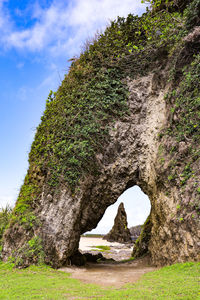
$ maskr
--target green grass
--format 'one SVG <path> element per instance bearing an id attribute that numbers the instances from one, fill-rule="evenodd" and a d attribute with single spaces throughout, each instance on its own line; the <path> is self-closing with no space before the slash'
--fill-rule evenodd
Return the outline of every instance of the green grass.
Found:
<path id="1" fill-rule="evenodd" d="M 108 246 L 98 245 L 100 246 L 92 246 L 92 248 L 96 248 L 97 250 L 106 251 L 110 250 L 111 248 Z"/>
<path id="2" fill-rule="evenodd" d="M 129 257 L 131 258 L 121 260 L 118 262 L 123 263 L 125 263 L 130 262 L 136 259 L 134 258 L 136 257 Z"/>
<path id="3" fill-rule="evenodd" d="M 161 269 L 144 275 L 141 280 L 134 284 L 130 284 L 118 289 L 108 288 L 104 289 L 94 285 L 88 284 L 84 284 L 77 280 L 70 278 L 70 275 L 59 271 L 57 271 L 45 266 L 38 267 L 34 266 L 21 270 L 12 268 L 11 264 L 0 263 L 0 299 L 22 299 L 46 299 L 50 300 L 63 299 L 138 299 L 189 299 L 193 300 L 200 299 L 199 282 L 200 276 L 200 263 L 192 263 L 176 264 L 171 266 L 165 267 Z"/>

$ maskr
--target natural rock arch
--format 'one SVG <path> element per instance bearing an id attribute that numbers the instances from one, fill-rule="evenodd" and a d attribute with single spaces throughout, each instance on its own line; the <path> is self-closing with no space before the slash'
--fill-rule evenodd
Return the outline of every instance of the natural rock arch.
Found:
<path id="1" fill-rule="evenodd" d="M 124 83 L 128 87 L 129 93 L 127 102 L 128 112 L 114 118 L 112 112 L 106 120 L 108 129 L 107 136 L 103 140 L 104 146 L 96 150 L 92 163 L 86 155 L 88 165 L 98 164 L 98 170 L 90 173 L 83 173 L 75 189 L 71 188 L 63 179 L 63 173 L 57 178 L 59 190 L 52 186 L 55 182 L 50 182 L 51 188 L 47 184 L 56 164 L 64 158 L 59 151 L 62 146 L 62 142 L 66 142 L 65 135 L 56 149 L 50 144 L 51 139 L 59 137 L 63 129 L 59 127 L 66 117 L 63 107 L 67 87 L 73 88 L 74 80 L 78 78 L 83 84 L 90 75 L 90 66 L 83 70 L 80 61 L 74 62 L 75 66 L 64 82 L 55 99 L 49 96 L 47 104 L 49 111 L 49 118 L 44 116 L 39 130 L 48 136 L 45 145 L 43 137 L 32 145 L 33 152 L 30 158 L 30 167 L 19 197 L 10 225 L 4 236 L 2 256 L 5 261 L 11 256 L 15 257 L 19 265 L 27 265 L 34 262 L 34 258 L 24 255 L 29 253 L 30 247 L 34 246 L 34 251 L 38 251 L 37 243 L 41 243 L 44 252 L 45 262 L 57 267 L 69 262 L 71 256 L 75 255 L 79 245 L 80 235 L 96 227 L 108 206 L 114 203 L 125 190 L 134 185 L 138 185 L 148 196 L 151 202 L 151 214 L 144 230 L 148 234 L 143 234 L 134 255 L 140 255 L 145 241 L 145 248 L 149 253 L 154 264 L 162 265 L 180 261 L 195 260 L 199 258 L 198 248 L 199 244 L 198 225 L 198 191 L 196 186 L 199 173 L 197 153 L 189 154 L 192 148 L 197 150 L 198 140 L 196 134 L 198 128 L 196 124 L 187 124 L 186 132 L 181 132 L 178 141 L 172 133 L 178 130 L 177 119 L 183 126 L 186 121 L 183 117 L 182 106 L 185 105 L 189 114 L 194 110 L 192 117 L 196 123 L 195 106 L 197 102 L 191 104 L 179 102 L 178 112 L 173 92 L 167 103 L 165 96 L 174 84 L 169 81 L 170 55 L 168 59 L 168 48 L 164 49 L 160 45 L 155 51 L 151 48 L 151 54 L 152 66 L 148 61 L 149 49 L 147 43 L 147 52 L 142 67 L 146 68 L 145 72 L 137 73 L 130 77 L 134 69 L 133 58 L 137 69 L 138 55 L 129 54 L 118 68 L 125 68 L 124 77 Z M 181 73 L 185 63 L 188 67 L 193 59 L 194 53 L 198 53 L 199 45 L 199 30 L 195 31 L 182 41 L 183 47 L 177 55 L 173 68 L 176 87 L 184 91 L 184 86 L 176 76 L 186 76 Z M 108 71 L 103 67 L 95 73 L 97 82 L 95 88 L 98 93 L 98 87 L 102 81 L 102 87 L 106 101 L 102 102 L 105 106 L 104 118 L 108 103 L 115 97 L 123 97 L 123 89 L 119 80 L 119 76 L 113 66 L 108 65 Z M 92 98 L 94 91 L 90 89 L 95 83 L 90 77 L 91 85 L 83 86 Z M 55 161 L 53 166 L 46 168 L 46 161 L 48 157 L 53 157 Z M 194 74 L 198 73 L 198 56 L 195 63 L 191 67 Z M 162 128 L 168 128 L 171 135 L 162 138 Z M 77 116 L 77 111 L 73 110 L 72 122 Z M 139 22 L 128 17 L 128 26 L 132 22 Z M 99 64 L 99 57 L 93 56 L 95 63 Z M 185 101 L 182 97 L 177 94 L 177 101 Z M 112 109 L 120 106 L 120 102 L 114 103 Z M 72 153 L 71 164 L 77 161 Z M 75 101 L 72 96 L 69 101 L 70 106 Z M 68 173 L 68 180 L 75 174 Z M 80 129 L 81 118 L 76 125 Z M 80 99 L 80 93 L 78 89 L 77 99 Z M 57 117 L 61 118 L 61 123 L 57 122 Z M 73 122 L 67 124 L 69 129 Z M 55 129 L 57 136 L 53 137 Z M 186 183 L 185 188 L 179 188 Z M 187 159 L 187 164 L 182 163 Z M 188 91 L 192 90 L 189 85 Z"/>
<path id="2" fill-rule="evenodd" d="M 110 131 L 110 142 L 104 153 L 98 153 L 97 158 L 101 167 L 101 173 L 95 178 L 88 178 L 83 182 L 78 192 L 73 195 L 69 189 L 63 188 L 58 198 L 49 194 L 45 196 L 43 194 L 40 200 L 40 209 L 37 214 L 42 222 L 42 226 L 38 230 L 41 237 L 44 242 L 44 246 L 48 262 L 57 265 L 65 263 L 69 257 L 75 253 L 78 248 L 80 235 L 94 228 L 102 217 L 107 207 L 115 202 L 122 193 L 129 187 L 135 185 L 139 185 L 150 198 L 152 206 L 152 214 L 155 210 L 155 199 L 158 193 L 155 180 L 155 169 L 158 147 L 158 134 L 165 122 L 166 112 L 164 97 L 165 90 L 160 90 L 155 96 L 152 86 L 152 80 L 153 76 L 150 75 L 133 81 L 128 82 L 130 92 L 129 101 L 130 115 L 121 121 L 116 122 L 114 126 Z M 10 247 L 10 240 L 7 239 L 9 246 L 4 243 L 4 250 L 10 257 L 12 247 Z"/>
<path id="3" fill-rule="evenodd" d="M 46 262 L 50 263 L 57 266 L 67 263 L 69 257 L 76 253 L 78 248 L 80 235 L 94 228 L 102 217 L 107 207 L 115 202 L 122 193 L 128 188 L 134 185 L 139 185 L 142 189 L 149 197 L 152 207 L 150 217 L 152 225 L 148 248 L 152 258 L 152 262 L 158 264 L 163 264 L 186 259 L 190 254 L 187 249 L 180 247 L 171 247 L 174 242 L 171 238 L 176 227 L 168 226 L 171 222 L 170 214 L 177 210 L 177 205 L 173 198 L 167 197 L 161 186 L 157 184 L 156 169 L 159 143 L 158 140 L 158 133 L 164 125 L 166 121 L 166 107 L 164 99 L 165 89 L 155 91 L 153 87 L 155 84 L 153 75 L 151 75 L 128 82 L 130 92 L 129 101 L 129 105 L 131 114 L 123 120 L 115 123 L 114 128 L 110 130 L 111 139 L 109 145 L 104 153 L 98 153 L 98 159 L 101 166 L 101 173 L 95 178 L 88 178 L 83 182 L 78 192 L 73 195 L 69 189 L 63 188 L 59 197 L 53 196 L 49 194 L 41 197 L 40 202 L 41 209 L 37 212 L 43 227 L 39 227 L 34 234 L 39 234 L 44 242 L 44 247 L 46 255 Z M 11 239 L 7 238 L 4 244 L 4 253 L 7 253 L 6 257 L 10 256 L 14 246 L 10 245 Z M 180 237 L 187 243 L 187 239 L 192 240 L 188 235 L 184 237 Z M 18 234 L 15 239 L 19 238 L 23 246 L 23 238 Z M 163 239 L 167 240 L 163 244 Z"/>
<path id="4" fill-rule="evenodd" d="M 95 229 L 85 234 L 98 234 L 107 235 L 112 228 L 114 224 L 114 220 L 117 215 L 117 213 L 120 203 L 123 203 L 124 207 L 127 217 L 127 223 L 128 221 L 127 228 L 132 229 L 133 237 L 139 236 L 139 232 L 141 232 L 141 227 L 145 222 L 149 215 L 151 210 L 151 206 L 150 201 L 147 195 L 143 192 L 139 186 L 135 185 L 126 189 L 120 196 L 115 203 L 108 207 L 105 212 L 102 218 Z"/>

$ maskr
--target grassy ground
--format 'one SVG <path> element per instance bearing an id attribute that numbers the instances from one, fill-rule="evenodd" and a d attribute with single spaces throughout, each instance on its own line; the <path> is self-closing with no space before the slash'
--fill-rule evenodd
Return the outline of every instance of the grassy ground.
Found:
<path id="1" fill-rule="evenodd" d="M 200 291 L 199 287 L 200 273 L 200 263 L 194 263 L 176 264 L 144 275 L 137 283 L 127 285 L 120 289 L 104 288 L 104 289 L 94 285 L 84 284 L 77 280 L 70 278 L 70 275 L 62 272 L 51 269 L 45 266 L 39 267 L 33 266 L 23 270 L 15 269 L 14 270 L 10 264 L 0 263 L 0 299 L 50 299 L 54 300 L 69 299 L 141 299 L 189 299 L 193 300 L 200 299 Z"/>
<path id="2" fill-rule="evenodd" d="M 95 248 L 97 249 L 92 249 L 94 252 L 94 250 L 101 251 L 102 252 L 107 251 L 111 249 L 110 246 L 98 245 L 100 246 L 93 246 L 90 248 Z"/>

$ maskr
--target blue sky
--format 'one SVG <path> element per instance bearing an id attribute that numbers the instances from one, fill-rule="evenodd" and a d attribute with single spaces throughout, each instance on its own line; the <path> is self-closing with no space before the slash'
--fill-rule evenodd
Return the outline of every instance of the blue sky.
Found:
<path id="1" fill-rule="evenodd" d="M 27 158 L 34 135 L 35 129 L 38 125 L 45 106 L 45 102 L 50 90 L 56 90 L 64 76 L 68 72 L 69 64 L 68 60 L 74 56 L 78 56 L 86 40 L 92 38 L 97 30 L 103 30 L 109 22 L 118 16 L 126 16 L 130 13 L 140 14 L 145 11 L 145 5 L 140 3 L 140 0 L 46 0 L 0 0 L 0 105 L 0 139 L 1 143 L 0 152 L 0 206 L 5 206 L 6 203 L 14 204 L 28 167 Z M 133 195 L 139 195 L 138 191 Z"/>

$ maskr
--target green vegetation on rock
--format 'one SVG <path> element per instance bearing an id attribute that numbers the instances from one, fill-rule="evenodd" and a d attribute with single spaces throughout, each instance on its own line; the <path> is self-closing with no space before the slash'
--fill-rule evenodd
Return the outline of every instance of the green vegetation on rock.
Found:
<path id="1" fill-rule="evenodd" d="M 171 91 L 171 93 L 167 95 L 166 101 L 170 102 L 171 106 L 171 123 L 167 133 L 170 136 L 175 136 L 178 142 L 185 141 L 189 139 L 196 143 L 200 143 L 199 126 L 200 114 L 199 110 L 200 106 L 200 82 L 199 78 L 200 70 L 200 56 L 199 54 L 195 56 L 190 66 L 184 66 L 182 70 L 183 74 L 182 78 L 179 76 L 179 80 L 180 82 L 179 87 Z M 173 118 L 178 114 L 178 118 Z"/>
<path id="2" fill-rule="evenodd" d="M 167 176 L 168 182 L 173 181 L 178 186 L 180 186 L 180 195 L 185 193 L 186 184 L 189 194 L 190 192 L 190 209 L 191 211 L 195 209 L 197 219 L 198 217 L 200 206 L 200 196 L 196 187 L 198 185 L 199 177 L 199 167 L 200 151 L 199 147 L 200 143 L 200 83 L 199 79 L 200 73 L 200 54 L 192 55 L 192 62 L 188 65 L 182 67 L 181 74 L 179 69 L 179 83 L 166 97 L 167 104 L 171 107 L 169 118 L 170 118 L 169 126 L 165 128 L 161 142 L 165 150 L 165 158 L 168 158 L 169 164 L 169 172 Z M 197 51 L 199 45 L 195 51 L 195 45 L 194 44 L 193 52 Z M 192 54 L 185 52 L 188 56 Z M 181 60 L 179 55 L 177 59 Z"/>
<path id="3" fill-rule="evenodd" d="M 13 263 L 15 267 L 24 267 L 29 265 L 29 261 L 31 260 L 32 264 L 44 264 L 44 253 L 42 243 L 42 239 L 37 236 L 35 236 L 26 243 L 19 249 L 15 252 L 13 252 L 13 255 L 9 258 L 9 262 Z"/>
<path id="4" fill-rule="evenodd" d="M 133 248 L 132 256 L 135 258 L 141 257 L 141 256 L 145 255 L 148 251 L 148 244 L 151 237 L 152 222 L 150 217 L 149 215 L 145 222 L 142 226 L 141 234 L 140 235 L 136 241 Z"/>
<path id="5" fill-rule="evenodd" d="M 4 232 L 8 226 L 9 224 L 10 219 L 11 217 L 12 209 L 8 204 L 5 208 L 1 208 L 0 211 L 0 258 L 1 258 L 2 242 Z"/>
<path id="6" fill-rule="evenodd" d="M 46 108 L 36 132 L 29 156 L 29 167 L 10 221 L 10 228 L 16 224 L 20 228 L 20 232 L 28 233 L 26 244 L 16 252 L 16 257 L 23 257 L 23 250 L 26 257 L 30 255 L 35 263 L 40 259 L 40 255 L 35 255 L 35 249 L 32 244 L 36 230 L 40 225 L 41 220 L 36 219 L 40 208 L 42 198 L 46 199 L 47 195 L 55 199 L 64 186 L 70 189 L 73 198 L 83 182 L 99 173 L 101 167 L 96 155 L 104 150 L 110 141 L 109 133 L 113 128 L 116 121 L 125 119 L 129 115 L 127 78 L 134 79 L 152 73 L 165 72 L 164 86 L 167 82 L 172 86 L 166 98 L 169 121 L 167 125 L 160 134 L 160 143 L 162 147 L 162 155 L 157 174 L 161 183 L 166 185 L 165 190 L 169 193 L 174 184 L 181 188 L 181 193 L 185 192 L 186 183 L 193 194 L 193 198 L 189 212 L 192 219 L 197 220 L 199 209 L 199 192 L 197 187 L 199 154 L 199 93 L 200 89 L 199 82 L 200 64 L 198 34 L 192 32 L 195 26 L 199 25 L 199 16 L 198 11 L 200 0 L 188 1 L 166 1 L 156 0 L 151 2 L 154 10 L 147 12 L 140 17 L 129 14 L 127 18 L 119 17 L 108 26 L 104 33 L 97 35 L 93 41 L 86 44 L 85 50 L 78 59 L 73 58 L 70 69 L 57 92 L 50 92 L 46 104 Z M 140 241 L 147 251 L 150 237 L 151 225 L 150 220 L 145 226 Z M 181 208 L 177 219 L 181 224 L 185 222 L 184 207 L 180 198 Z M 42 254 L 42 241 L 38 235 L 37 246 Z M 169 163 L 167 168 L 162 167 Z"/>
<path id="7" fill-rule="evenodd" d="M 88 174 L 98 174 L 98 164 L 95 158 L 96 151 L 101 152 L 102 146 L 108 143 L 109 124 L 128 114 L 127 99 L 128 94 L 124 79 L 128 76 L 134 78 L 139 75 L 145 75 L 159 63 L 164 66 L 168 56 L 178 42 L 187 32 L 184 26 L 184 17 L 178 12 L 171 13 L 166 10 L 153 15 L 149 11 L 140 17 L 129 14 L 126 19 L 119 17 L 108 26 L 104 33 L 98 35 L 96 39 L 86 45 L 85 51 L 81 54 L 79 59 L 72 59 L 72 64 L 69 72 L 56 93 L 50 92 L 47 101 L 45 111 L 41 119 L 41 123 L 38 127 L 29 157 L 29 169 L 20 193 L 15 211 L 15 215 L 25 214 L 25 210 L 33 210 L 37 204 L 37 200 L 42 193 L 41 188 L 46 184 L 46 190 L 58 192 L 60 185 L 67 183 L 73 191 Z"/>

